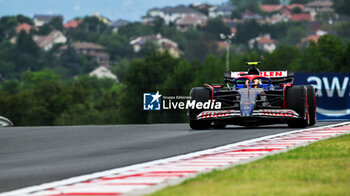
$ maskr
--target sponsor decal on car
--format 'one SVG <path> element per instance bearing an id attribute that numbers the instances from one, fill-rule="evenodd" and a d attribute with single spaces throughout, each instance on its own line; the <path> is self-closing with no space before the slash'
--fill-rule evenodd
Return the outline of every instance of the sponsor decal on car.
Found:
<path id="1" fill-rule="evenodd" d="M 288 76 L 288 72 L 286 71 L 261 71 L 260 74 L 261 76 L 268 77 L 286 77 Z M 247 72 L 231 72 L 231 76 L 232 78 L 236 78 L 241 76 L 245 74 L 247 74 Z"/>
<path id="2" fill-rule="evenodd" d="M 263 109 L 262 111 L 263 115 L 271 116 L 275 116 L 290 117 L 294 117 L 299 115 L 295 112 L 291 110 L 269 110 Z"/>
<path id="3" fill-rule="evenodd" d="M 221 111 L 207 112 L 202 112 L 199 116 L 201 117 L 199 117 L 200 119 L 207 118 L 211 118 L 222 117 L 229 116 L 231 115 L 231 111 L 229 110 L 225 111 Z"/>

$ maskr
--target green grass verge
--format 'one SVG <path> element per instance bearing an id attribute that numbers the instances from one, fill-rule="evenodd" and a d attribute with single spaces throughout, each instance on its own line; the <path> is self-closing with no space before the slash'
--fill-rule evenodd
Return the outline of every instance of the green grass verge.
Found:
<path id="1" fill-rule="evenodd" d="M 187 180 L 179 185 L 166 188 L 151 195 L 157 196 L 160 195 L 172 196 L 187 195 L 196 195 L 200 196 L 207 195 L 300 195 L 350 195 L 350 135 L 345 135 L 339 137 L 321 141 L 283 153 L 266 157 L 260 160 L 247 164 L 238 166 L 224 170 L 216 170 L 212 172 L 200 175 L 195 178 Z"/>

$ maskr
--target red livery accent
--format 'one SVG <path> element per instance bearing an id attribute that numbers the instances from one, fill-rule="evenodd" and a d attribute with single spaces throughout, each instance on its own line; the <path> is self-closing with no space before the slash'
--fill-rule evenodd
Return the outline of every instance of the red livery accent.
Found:
<path id="1" fill-rule="evenodd" d="M 211 85 L 207 84 L 204 84 L 204 86 L 208 86 L 210 88 L 211 92 L 211 105 L 213 103 L 214 93 L 214 89 Z M 211 106 L 210 107 L 211 109 Z"/>
<path id="2" fill-rule="evenodd" d="M 226 111 L 211 112 L 207 112 L 203 113 L 201 117 L 199 118 L 207 118 L 222 117 L 229 116 L 230 114 L 230 110 L 228 110 Z"/>
<path id="3" fill-rule="evenodd" d="M 222 85 L 214 85 L 211 87 L 216 88 L 222 88 L 224 86 Z"/>
<path id="4" fill-rule="evenodd" d="M 267 110 L 263 110 L 263 114 L 265 115 L 278 116 L 283 116 L 293 117 L 296 115 L 291 111 L 279 111 Z"/>
<path id="5" fill-rule="evenodd" d="M 286 108 L 286 94 L 285 96 L 286 87 L 291 87 L 292 85 L 292 83 L 287 83 L 289 84 L 284 84 L 280 85 L 283 87 L 283 104 L 285 110 Z"/>

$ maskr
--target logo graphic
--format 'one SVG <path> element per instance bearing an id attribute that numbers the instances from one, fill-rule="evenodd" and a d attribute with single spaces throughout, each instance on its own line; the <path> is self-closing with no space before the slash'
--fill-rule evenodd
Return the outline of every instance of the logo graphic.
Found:
<path id="1" fill-rule="evenodd" d="M 331 80 L 330 78 L 325 76 L 321 77 L 313 76 L 311 76 L 307 78 L 307 82 L 309 82 L 315 88 L 316 92 L 316 96 L 320 98 L 324 97 L 323 99 L 331 98 L 334 99 L 346 99 L 347 95 L 346 90 L 347 92 L 349 81 L 349 77 L 343 77 L 343 81 L 341 83 L 341 78 L 337 76 L 333 76 Z M 342 104 L 342 108 L 345 108 L 343 109 L 327 109 L 319 107 L 317 107 L 317 112 L 323 115 L 330 117 L 340 117 L 345 116 L 350 114 L 350 109 L 346 109 L 347 105 L 348 104 Z M 324 89 L 326 93 L 321 92 Z M 342 101 L 338 101 L 339 104 Z M 323 107 L 325 106 L 324 104 Z"/>
<path id="2" fill-rule="evenodd" d="M 161 108 L 161 103 L 160 99 L 162 95 L 159 94 L 159 91 L 156 92 L 158 93 L 144 93 L 143 96 L 143 110 L 160 110 Z"/>

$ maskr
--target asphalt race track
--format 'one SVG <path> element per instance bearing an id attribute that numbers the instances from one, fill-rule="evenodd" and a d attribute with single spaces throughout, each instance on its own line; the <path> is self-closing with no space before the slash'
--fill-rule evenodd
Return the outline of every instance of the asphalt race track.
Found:
<path id="1" fill-rule="evenodd" d="M 206 149 L 264 136 L 293 130 L 284 125 L 265 126 L 256 128 L 245 128 L 237 126 L 229 126 L 228 128 L 219 130 L 191 131 L 187 124 L 156 124 L 152 125 L 122 125 L 100 126 L 73 126 L 51 127 L 22 127 L 0 128 L 0 193 L 3 192 L 71 177 L 130 165 Z M 320 122 L 315 125 L 320 126 L 339 123 L 340 122 Z"/>

